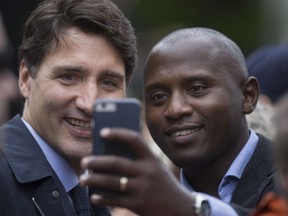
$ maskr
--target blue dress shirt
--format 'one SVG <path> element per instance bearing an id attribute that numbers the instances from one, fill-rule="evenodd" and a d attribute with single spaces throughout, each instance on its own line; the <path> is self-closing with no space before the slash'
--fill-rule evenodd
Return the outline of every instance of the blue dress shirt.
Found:
<path id="1" fill-rule="evenodd" d="M 249 138 L 247 142 L 235 159 L 226 173 L 221 182 L 218 188 L 218 192 L 220 199 L 214 197 L 207 194 L 200 193 L 208 199 L 211 206 L 212 216 L 237 216 L 237 214 L 233 208 L 229 204 L 225 204 L 230 202 L 234 191 L 236 188 L 237 184 L 241 177 L 244 170 L 252 155 L 253 154 L 259 139 L 259 138 L 254 131 L 250 130 L 250 134 Z M 185 188 L 190 191 L 194 191 L 184 174 L 183 169 L 180 172 L 180 179 L 181 185 Z"/>

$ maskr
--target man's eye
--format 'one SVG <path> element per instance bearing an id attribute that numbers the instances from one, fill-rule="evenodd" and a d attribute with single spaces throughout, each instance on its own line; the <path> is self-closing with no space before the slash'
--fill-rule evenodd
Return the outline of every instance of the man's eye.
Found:
<path id="1" fill-rule="evenodd" d="M 103 85 L 110 86 L 116 86 L 115 82 L 114 82 L 110 80 L 103 80 L 102 83 Z"/>
<path id="2" fill-rule="evenodd" d="M 195 86 L 190 89 L 190 90 L 194 92 L 197 92 L 202 90 L 203 88 L 203 86 Z"/>
<path id="3" fill-rule="evenodd" d="M 117 85 L 117 84 L 114 80 L 106 79 L 101 81 L 101 85 L 107 87 L 111 88 L 112 87 L 116 87 Z"/>
<path id="4" fill-rule="evenodd" d="M 191 87 L 190 87 L 188 91 L 190 94 L 198 96 L 205 94 L 207 89 L 208 89 L 208 87 L 204 85 L 195 85 Z"/>
<path id="5" fill-rule="evenodd" d="M 155 93 L 157 94 L 152 94 L 150 97 L 150 101 L 152 101 L 154 103 L 159 103 L 164 102 L 167 98 L 168 96 L 167 95 L 162 93 L 161 94 L 159 93 Z"/>
<path id="6" fill-rule="evenodd" d="M 76 80 L 76 77 L 72 74 L 64 74 L 60 76 L 60 80 L 61 78 L 62 80 L 68 82 L 66 81 L 71 82 Z"/>

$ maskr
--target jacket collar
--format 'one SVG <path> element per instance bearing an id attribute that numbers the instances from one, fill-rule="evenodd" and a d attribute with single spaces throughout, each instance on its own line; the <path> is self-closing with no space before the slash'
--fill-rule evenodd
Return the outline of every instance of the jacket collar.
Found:
<path id="1" fill-rule="evenodd" d="M 42 151 L 37 143 L 21 119 L 22 118 L 18 115 L 4 125 L 1 129 L 5 135 L 4 140 L 5 157 L 6 157 L 17 180 L 21 183 L 26 183 L 36 181 L 47 177 L 54 176 L 54 172 L 47 161 Z M 42 172 L 38 172 L 39 169 Z"/>
<path id="2" fill-rule="evenodd" d="M 256 148 L 250 160 L 247 165 L 237 186 L 233 196 L 231 202 L 240 203 L 244 204 L 241 206 L 249 207 L 255 207 L 265 192 L 271 190 L 275 185 L 273 175 L 275 172 L 276 168 L 273 162 L 272 153 L 271 155 L 272 149 L 272 142 L 262 135 L 258 133 L 259 139 Z"/>

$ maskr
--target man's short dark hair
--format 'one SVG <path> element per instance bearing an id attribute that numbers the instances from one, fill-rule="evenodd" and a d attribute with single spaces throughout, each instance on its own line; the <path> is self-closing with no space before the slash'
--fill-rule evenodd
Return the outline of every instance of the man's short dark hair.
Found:
<path id="1" fill-rule="evenodd" d="M 71 27 L 76 27 L 87 33 L 93 33 L 102 35 L 107 39 L 111 41 L 122 57 L 125 63 L 126 81 L 129 82 L 137 61 L 137 57 L 136 38 L 134 30 L 129 21 L 115 4 L 109 0 L 45 0 L 34 10 L 26 22 L 23 31 L 22 43 L 19 48 L 18 56 L 20 61 L 24 60 L 32 77 L 36 75 L 38 67 L 46 54 L 51 51 L 53 45 L 55 44 L 58 49 L 60 39 L 65 35 L 65 29 Z"/>

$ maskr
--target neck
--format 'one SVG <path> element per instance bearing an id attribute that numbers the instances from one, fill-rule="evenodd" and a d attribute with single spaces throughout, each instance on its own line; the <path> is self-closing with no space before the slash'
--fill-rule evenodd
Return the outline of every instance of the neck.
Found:
<path id="1" fill-rule="evenodd" d="M 246 143 L 249 137 L 248 129 L 244 129 L 243 133 L 239 133 L 239 139 L 231 140 L 231 143 L 235 143 L 233 147 L 230 151 L 213 161 L 210 161 L 209 163 L 199 167 L 188 167 L 183 170 L 185 174 L 189 183 L 193 189 L 199 192 L 203 192 L 219 198 L 218 189 L 219 185 L 230 167 L 233 162 L 243 147 Z"/>
<path id="2" fill-rule="evenodd" d="M 72 168 L 78 177 L 83 173 L 83 172 L 80 166 L 80 161 L 76 160 L 78 161 L 69 161 L 69 163 Z"/>
<path id="3" fill-rule="evenodd" d="M 234 153 L 224 155 L 216 160 L 212 161 L 209 163 L 199 167 L 190 168 L 184 169 L 185 176 L 186 176 L 189 183 L 195 191 L 202 192 L 209 194 L 216 197 L 219 197 L 218 190 L 219 185 L 227 172 L 229 168 L 243 147 L 239 148 L 235 148 L 233 152 Z"/>
<path id="4" fill-rule="evenodd" d="M 219 198 L 218 189 L 220 183 L 225 174 L 228 169 L 228 167 L 227 166 L 223 167 L 223 164 L 222 167 L 220 167 L 210 166 L 209 169 L 205 169 L 201 168 L 200 169 L 191 171 L 192 170 L 184 170 L 185 175 L 188 181 L 191 186 L 195 191 L 200 192 L 206 193 L 215 197 Z"/>

